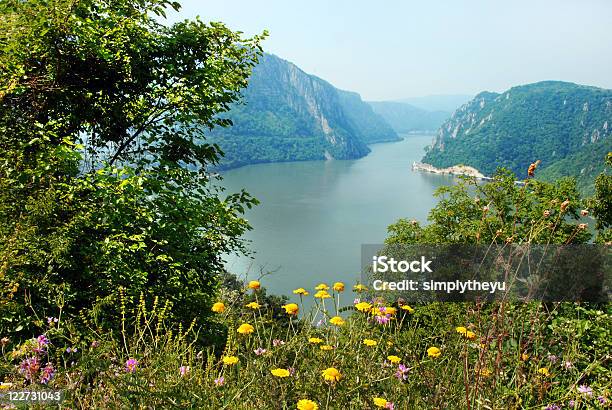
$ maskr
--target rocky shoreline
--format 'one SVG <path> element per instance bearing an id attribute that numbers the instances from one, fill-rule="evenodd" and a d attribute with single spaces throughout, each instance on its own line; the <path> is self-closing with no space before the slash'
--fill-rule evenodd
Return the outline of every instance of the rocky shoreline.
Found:
<path id="1" fill-rule="evenodd" d="M 491 180 L 493 179 L 484 175 L 479 171 L 475 168 L 468 166 L 462 165 L 458 165 L 446 168 L 437 168 L 429 164 L 417 162 L 413 162 L 412 167 L 412 171 L 419 171 L 445 175 L 466 176 L 474 177 L 480 180 Z"/>

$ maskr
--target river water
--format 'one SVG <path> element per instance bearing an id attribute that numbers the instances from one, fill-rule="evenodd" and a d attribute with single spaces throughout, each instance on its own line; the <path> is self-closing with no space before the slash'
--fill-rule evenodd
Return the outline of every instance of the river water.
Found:
<path id="1" fill-rule="evenodd" d="M 437 202 L 433 194 L 438 187 L 452 183 L 454 177 L 415 172 L 411 170 L 412 163 L 421 159 L 425 148 L 431 141 L 431 135 L 410 135 L 398 142 L 371 145 L 372 152 L 362 159 L 280 163 L 252 165 L 224 172 L 222 184 L 231 193 L 244 188 L 262 203 L 248 212 L 247 217 L 254 229 L 246 235 L 254 254 L 252 258 L 230 256 L 227 262 L 228 269 L 242 277 L 255 278 L 262 272 L 274 272 L 262 280 L 262 284 L 272 293 L 290 295 L 293 289 L 303 287 L 310 290 L 320 282 L 343 281 L 352 286 L 359 278 L 361 244 L 381 244 L 387 236 L 387 227 L 400 218 L 415 219 L 425 223 L 429 211 Z"/>

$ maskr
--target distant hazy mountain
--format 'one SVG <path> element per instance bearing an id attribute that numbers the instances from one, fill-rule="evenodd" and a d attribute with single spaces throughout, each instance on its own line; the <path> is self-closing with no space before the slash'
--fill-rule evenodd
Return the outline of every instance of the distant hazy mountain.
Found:
<path id="1" fill-rule="evenodd" d="M 369 102 L 375 112 L 385 119 L 390 126 L 398 133 L 406 133 L 416 131 L 436 131 L 446 119 L 450 118 L 452 112 L 442 111 L 428 111 L 406 103 L 382 101 L 380 102 Z"/>
<path id="2" fill-rule="evenodd" d="M 229 168 L 255 163 L 323 159 L 327 158 L 350 159 L 362 157 L 370 151 L 366 144 L 374 142 L 396 140 L 400 139 L 392 128 L 363 101 L 358 94 L 339 90 L 320 78 L 307 74 L 291 63 L 272 55 L 266 54 L 255 68 L 248 87 L 244 91 L 244 104 L 235 105 L 227 115 L 233 122 L 233 126 L 214 131 L 209 140 L 216 143 L 226 152 L 220 168 Z"/>
<path id="3" fill-rule="evenodd" d="M 537 160 L 542 161 L 537 174 L 539 178 L 552 179 L 562 176 L 576 176 L 580 187 L 584 191 L 591 191 L 593 178 L 604 168 L 603 163 L 606 153 L 612 151 L 612 90 L 555 81 L 547 81 L 515 87 L 501 94 L 486 92 L 481 93 L 454 113 L 452 117 L 442 125 L 436 137 L 433 145 L 422 161 L 438 167 L 446 167 L 461 164 L 472 166 L 489 176 L 499 167 L 503 166 L 513 171 L 520 178 L 525 178 L 529 164 Z"/>
<path id="4" fill-rule="evenodd" d="M 402 99 L 397 101 L 398 102 L 406 103 L 428 111 L 442 111 L 452 113 L 461 106 L 471 100 L 474 97 L 470 95 L 431 95 L 429 96 L 415 97 Z"/>

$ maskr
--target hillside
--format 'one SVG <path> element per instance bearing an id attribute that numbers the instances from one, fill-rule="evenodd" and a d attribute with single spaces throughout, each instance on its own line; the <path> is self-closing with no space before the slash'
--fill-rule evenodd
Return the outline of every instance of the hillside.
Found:
<path id="1" fill-rule="evenodd" d="M 368 102 L 374 111 L 376 113 L 386 120 L 389 125 L 398 133 L 405 133 L 417 131 L 435 131 L 441 126 L 446 119 L 450 118 L 452 112 L 442 111 L 428 111 L 411 105 L 406 103 L 383 101 L 378 102 Z"/>
<path id="2" fill-rule="evenodd" d="M 266 53 L 252 74 L 249 85 L 243 92 L 243 103 L 234 105 L 228 115 L 234 126 L 213 133 L 209 139 L 219 145 L 225 153 L 225 157 L 221 162 L 221 168 L 231 168 L 254 163 L 330 159 L 350 159 L 359 158 L 369 153 L 368 143 L 395 140 L 399 139 L 393 129 L 364 102 L 358 94 L 339 90 L 320 78 L 307 74 L 291 63 Z"/>
<path id="3" fill-rule="evenodd" d="M 581 190 L 588 192 L 592 190 L 592 177 L 602 171 L 605 153 L 612 150 L 610 131 L 612 124 L 612 90 L 555 81 L 547 81 L 512 88 L 502 94 L 483 92 L 457 110 L 442 126 L 435 137 L 434 144 L 424 157 L 423 162 L 439 167 L 447 167 L 459 164 L 473 166 L 486 175 L 490 175 L 500 166 L 510 169 L 520 178 L 525 178 L 528 165 L 538 159 L 542 161 L 538 171 L 539 177 L 551 180 L 560 176 L 576 175 Z"/>

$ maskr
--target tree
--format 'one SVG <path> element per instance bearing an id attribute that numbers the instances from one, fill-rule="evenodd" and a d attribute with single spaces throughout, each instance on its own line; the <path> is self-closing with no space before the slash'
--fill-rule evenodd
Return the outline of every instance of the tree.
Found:
<path id="1" fill-rule="evenodd" d="M 206 168 L 217 163 L 221 153 L 218 147 L 205 143 L 206 133 L 216 126 L 230 126 L 231 122 L 218 116 L 237 101 L 262 50 L 259 44 L 264 35 L 246 38 L 218 23 L 205 24 L 198 19 L 165 26 L 159 22 L 169 7 L 178 10 L 180 4 L 166 0 L 6 0 L 0 3 L 0 277 L 2 288 L 0 331 L 24 331 L 43 316 L 73 315 L 110 295 L 120 285 L 133 295 L 161 296 L 175 303 L 174 313 L 184 322 L 206 314 L 223 265 L 222 254 L 242 250 L 241 234 L 250 227 L 241 214 L 257 202 L 244 191 L 224 197 Z"/>

